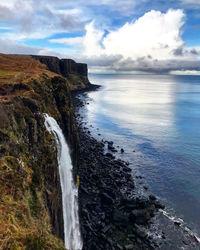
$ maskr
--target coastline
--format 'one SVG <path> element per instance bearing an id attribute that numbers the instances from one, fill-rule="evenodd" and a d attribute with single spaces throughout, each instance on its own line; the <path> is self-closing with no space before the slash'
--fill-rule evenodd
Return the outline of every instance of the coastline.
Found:
<path id="1" fill-rule="evenodd" d="M 114 149 L 113 142 L 101 142 L 92 137 L 86 125 L 81 121 L 81 117 L 78 113 L 80 108 L 86 104 L 79 99 L 79 94 L 97 90 L 101 86 L 97 85 L 92 85 L 85 89 L 73 91 L 72 93 L 76 119 L 78 128 L 80 144 L 80 154 L 78 175 L 80 179 L 79 194 L 79 208 L 81 228 L 84 245 L 83 249 L 139 249 L 155 249 L 159 244 L 149 236 L 147 230 L 149 226 L 151 218 L 157 213 L 159 209 L 164 208 L 154 195 L 140 196 L 137 192 L 132 174 L 127 162 L 125 162 L 120 159 L 116 159 L 112 152 Z M 105 153 L 104 148 L 109 144 L 110 152 Z"/>
<path id="2" fill-rule="evenodd" d="M 1 249 L 9 249 L 18 246 L 27 248 L 58 249 L 64 249 L 63 239 L 64 231 L 63 218 L 62 195 L 55 139 L 46 129 L 44 123 L 44 113 L 47 113 L 57 121 L 71 149 L 71 158 L 73 162 L 73 173 L 79 187 L 79 205 L 80 221 L 85 250 L 112 249 L 155 249 L 166 250 L 173 249 L 200 250 L 200 239 L 194 231 L 188 227 L 186 223 L 168 208 L 164 209 L 155 196 L 150 194 L 147 186 L 143 186 L 141 173 L 134 174 L 134 167 L 130 158 L 130 164 L 117 158 L 129 160 L 122 155 L 128 155 L 125 147 L 125 154 L 119 146 L 116 150 L 109 134 L 106 139 L 102 132 L 87 121 L 87 107 L 94 101 L 87 95 L 88 91 L 102 90 L 99 85 L 91 85 L 86 75 L 78 74 L 86 72 L 86 65 L 78 64 L 83 70 L 75 72 L 71 80 L 55 73 L 59 60 L 50 56 L 46 62 L 50 62 L 53 72 L 48 71 L 44 65 L 28 56 L 8 55 L 1 55 L 2 63 L 1 68 L 2 72 L 1 79 L 1 132 L 0 136 L 1 166 L 1 198 L 2 212 L 1 221 L 3 233 L 0 238 Z M 99 133 L 95 138 L 94 130 Z M 17 71 L 10 71 L 11 67 Z M 144 192 L 140 193 L 140 186 Z M 21 76 L 21 80 L 15 76 Z M 71 91 L 75 88 L 80 90 Z M 18 216 L 23 213 L 22 217 Z"/>
<path id="3" fill-rule="evenodd" d="M 80 143 L 80 161 L 78 174 L 80 179 L 79 196 L 79 203 L 80 221 L 84 244 L 83 250 L 90 249 L 158 249 L 166 250 L 171 249 L 182 249 L 189 250 L 191 249 L 198 250 L 200 245 L 197 236 L 178 218 L 169 215 L 164 205 L 160 203 L 158 199 L 147 190 L 145 191 L 143 185 L 138 186 L 137 178 L 140 176 L 133 176 L 127 162 L 116 158 L 115 149 L 112 141 L 100 141 L 92 136 L 90 129 L 84 119 L 85 115 L 85 107 L 88 103 L 87 93 L 91 91 L 97 91 L 101 86 L 92 84 L 90 88 L 73 91 L 72 96 Z M 140 187 L 144 190 L 144 195 L 137 191 Z"/>

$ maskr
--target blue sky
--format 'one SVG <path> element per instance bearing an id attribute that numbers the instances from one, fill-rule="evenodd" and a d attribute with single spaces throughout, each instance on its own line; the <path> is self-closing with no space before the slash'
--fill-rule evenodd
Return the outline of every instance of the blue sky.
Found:
<path id="1" fill-rule="evenodd" d="M 1 0 L 0 5 L 0 53 L 7 53 L 40 54 L 72 58 L 78 61 L 82 61 L 88 63 L 91 71 L 132 71 L 175 72 L 198 73 L 200 69 L 200 64 L 199 60 L 200 52 L 200 0 L 139 0 L 104 0 L 100 1 L 92 0 L 85 1 L 81 0 L 72 1 L 72 0 Z"/>

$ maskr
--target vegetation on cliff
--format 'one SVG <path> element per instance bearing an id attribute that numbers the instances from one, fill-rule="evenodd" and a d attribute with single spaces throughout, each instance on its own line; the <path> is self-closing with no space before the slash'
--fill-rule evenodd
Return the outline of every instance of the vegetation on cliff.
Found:
<path id="1" fill-rule="evenodd" d="M 76 167 L 76 162 L 78 150 L 78 140 L 77 129 L 74 120 L 73 108 L 70 95 L 70 87 L 72 83 L 62 76 L 47 70 L 46 66 L 30 56 L 8 55 L 0 54 L 0 226 L 0 249 L 64 249 L 63 242 L 58 238 L 63 238 L 63 226 L 61 194 L 59 176 L 56 158 L 56 148 L 54 138 L 49 132 L 45 130 L 43 113 L 47 113 L 56 119 L 65 132 L 66 138 L 71 146 L 74 166 Z"/>

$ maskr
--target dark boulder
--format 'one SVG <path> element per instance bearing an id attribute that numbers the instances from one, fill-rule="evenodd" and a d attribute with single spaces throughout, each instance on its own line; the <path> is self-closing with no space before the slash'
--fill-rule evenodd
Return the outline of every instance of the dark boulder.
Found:
<path id="1" fill-rule="evenodd" d="M 102 205 L 112 205 L 113 203 L 113 198 L 108 194 L 104 192 L 100 194 L 101 201 Z"/>

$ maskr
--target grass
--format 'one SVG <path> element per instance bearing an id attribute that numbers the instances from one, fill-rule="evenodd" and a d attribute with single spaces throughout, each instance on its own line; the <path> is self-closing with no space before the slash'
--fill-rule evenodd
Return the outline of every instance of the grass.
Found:
<path id="1" fill-rule="evenodd" d="M 21 73 L 17 71 L 13 71 L 5 69 L 0 69 L 0 84 L 2 83 L 6 84 L 4 83 L 12 83 L 13 80 L 14 82 L 15 77 L 19 74 Z"/>
<path id="2" fill-rule="evenodd" d="M 65 249 L 62 242 L 51 233 L 50 219 L 43 201 L 42 192 L 38 190 L 37 192 L 30 191 L 29 187 L 31 180 L 31 172 L 26 164 L 23 166 L 24 174 L 19 170 L 22 166 L 18 159 L 12 156 L 8 156 L 0 160 L 0 194 L 1 192 L 0 201 L 0 250 L 6 250 L 8 249 L 13 250 L 42 250 L 59 249 L 63 250 Z M 23 181 L 20 175 L 24 176 Z M 21 184 L 19 184 L 21 178 Z"/>
<path id="3" fill-rule="evenodd" d="M 17 74 L 18 73 L 20 73 L 18 71 L 6 70 L 0 69 L 0 77 L 9 76 L 13 76 Z"/>
<path id="4" fill-rule="evenodd" d="M 45 65 L 40 63 L 38 60 L 34 60 L 31 56 L 23 55 L 12 55 L 0 54 L 0 83 L 13 83 L 13 84 L 21 82 L 26 82 L 26 83 L 32 78 L 36 79 L 40 78 L 42 74 L 46 74 L 50 76 L 56 75 L 53 73 L 47 70 Z"/>

